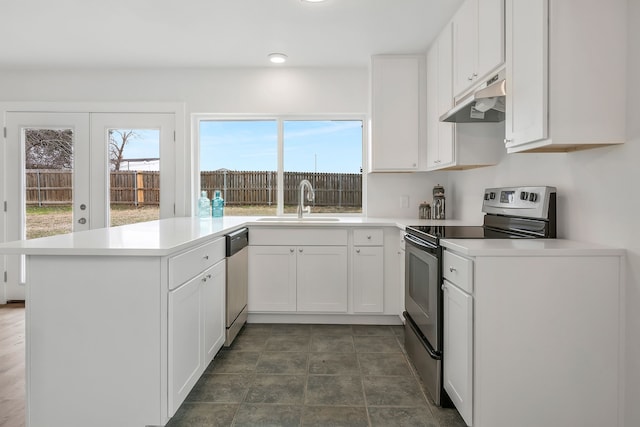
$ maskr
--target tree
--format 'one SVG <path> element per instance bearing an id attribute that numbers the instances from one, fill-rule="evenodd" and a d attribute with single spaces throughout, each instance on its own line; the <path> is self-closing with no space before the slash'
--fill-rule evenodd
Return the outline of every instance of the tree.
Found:
<path id="1" fill-rule="evenodd" d="M 73 133 L 71 129 L 60 130 L 52 129 L 27 129 L 25 132 L 25 163 L 26 169 L 73 169 Z"/>
<path id="2" fill-rule="evenodd" d="M 124 149 L 127 143 L 139 137 L 139 135 L 133 130 L 127 130 L 109 129 L 109 150 L 111 170 L 114 171 L 119 171 L 122 163 Z"/>

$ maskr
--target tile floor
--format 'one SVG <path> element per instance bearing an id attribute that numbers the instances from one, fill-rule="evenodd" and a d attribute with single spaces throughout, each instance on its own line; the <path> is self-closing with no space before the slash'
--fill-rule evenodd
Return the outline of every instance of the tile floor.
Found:
<path id="1" fill-rule="evenodd" d="M 465 425 L 455 409 L 436 408 L 425 395 L 419 379 L 403 350 L 403 326 L 266 324 L 247 324 L 230 348 L 221 349 L 167 427 L 198 426 L 407 426 L 456 427 Z"/>

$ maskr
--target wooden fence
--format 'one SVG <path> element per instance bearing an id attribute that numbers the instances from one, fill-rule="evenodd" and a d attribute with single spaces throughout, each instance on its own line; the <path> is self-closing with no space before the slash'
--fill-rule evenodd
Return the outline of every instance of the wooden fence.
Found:
<path id="1" fill-rule="evenodd" d="M 201 176 L 201 189 L 206 190 L 209 198 L 213 197 L 215 190 L 221 190 L 226 205 L 275 205 L 277 201 L 277 173 L 272 171 L 202 171 Z M 358 207 L 362 205 L 362 174 L 352 174 L 300 172 L 284 172 L 284 205 L 295 205 L 298 201 L 298 185 L 303 178 L 310 181 L 315 191 L 315 206 Z M 110 173 L 110 199 L 112 204 L 131 205 L 139 206 L 146 205 L 159 205 L 160 176 L 158 171 L 118 171 Z M 72 201 L 72 172 L 57 170 L 27 170 L 26 175 L 26 200 L 28 205 L 48 206 L 57 205 L 69 205 Z"/>

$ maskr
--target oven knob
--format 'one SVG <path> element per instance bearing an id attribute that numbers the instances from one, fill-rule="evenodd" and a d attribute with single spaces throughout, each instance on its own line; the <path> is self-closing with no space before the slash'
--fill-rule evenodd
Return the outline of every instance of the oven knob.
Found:
<path id="1" fill-rule="evenodd" d="M 490 199 L 493 200 L 495 199 L 496 195 L 494 192 L 491 192 L 490 195 Z"/>
<path id="2" fill-rule="evenodd" d="M 528 196 L 528 193 L 523 191 L 520 194 L 520 199 L 523 200 L 527 200 Z"/>
<path id="3" fill-rule="evenodd" d="M 529 196 L 529 201 L 532 202 L 536 202 L 538 198 L 537 194 L 535 193 L 530 193 Z"/>
<path id="4" fill-rule="evenodd" d="M 484 200 L 486 200 L 484 201 L 489 200 L 489 193 L 485 193 L 484 196 Z"/>

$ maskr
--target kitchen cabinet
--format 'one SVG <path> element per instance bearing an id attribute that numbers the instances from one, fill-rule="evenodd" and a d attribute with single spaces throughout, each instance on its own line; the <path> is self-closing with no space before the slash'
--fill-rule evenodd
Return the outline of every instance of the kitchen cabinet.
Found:
<path id="1" fill-rule="evenodd" d="M 455 125 L 451 123 L 440 122 L 439 117 L 453 107 L 452 80 L 452 25 L 448 24 L 441 33 L 428 52 L 427 57 L 427 170 L 434 170 L 451 165 L 454 161 Z"/>
<path id="2" fill-rule="evenodd" d="M 439 118 L 453 106 L 452 82 L 451 78 L 452 68 L 452 23 L 445 27 L 428 52 L 427 61 L 427 170 L 459 170 L 494 165 L 498 163 L 502 156 L 504 149 L 503 145 L 504 127 L 500 123 L 458 124 L 440 122 Z"/>
<path id="3" fill-rule="evenodd" d="M 248 312 L 295 312 L 297 307 L 296 260 L 295 247 L 281 246 L 250 246 L 249 252 Z"/>
<path id="4" fill-rule="evenodd" d="M 622 276 L 624 267 L 623 251 L 556 239 L 546 240 L 542 246 L 533 240 L 517 242 L 497 239 L 480 241 L 464 240 L 443 241 L 444 308 L 443 365 L 444 388 L 467 424 L 476 427 L 505 427 L 513 425 L 513 420 L 522 420 L 522 426 L 612 425 L 621 427 L 619 392 L 622 383 L 620 359 L 623 349 L 621 306 L 623 302 Z"/>
<path id="5" fill-rule="evenodd" d="M 463 95 L 466 91 L 480 82 L 504 63 L 504 0 L 466 0 L 456 13 L 453 19 L 453 91 L 456 96 Z"/>
<path id="6" fill-rule="evenodd" d="M 306 246 L 297 248 L 296 254 L 297 312 L 347 312 L 347 279 L 347 248 L 343 246 Z"/>
<path id="7" fill-rule="evenodd" d="M 626 136 L 625 86 L 626 78 L 626 0 L 616 0 L 605 2 L 594 0 L 583 1 L 533 0 L 525 2 L 506 0 L 506 106 L 505 143 L 508 152 L 564 152 L 624 143 Z"/>
<path id="8" fill-rule="evenodd" d="M 184 400 L 224 342 L 225 336 L 225 259 L 224 239 L 219 239 L 195 248 L 169 259 L 170 290 L 168 297 L 168 353 L 169 374 L 168 379 L 169 395 L 169 414 L 173 414 Z M 192 277 L 184 283 L 178 283 L 174 281 L 184 277 Z M 213 263 L 212 267 L 200 270 Z"/>
<path id="9" fill-rule="evenodd" d="M 371 57 L 371 119 L 370 172 L 407 172 L 421 170 L 426 154 L 424 143 L 426 130 L 424 120 L 426 96 L 425 77 L 425 59 L 423 55 L 380 55 Z"/>
<path id="10" fill-rule="evenodd" d="M 473 419 L 473 314 L 472 277 L 473 262 L 446 250 L 443 255 L 443 354 L 443 380 L 444 388 L 467 425 L 472 425 Z"/>
<path id="11" fill-rule="evenodd" d="M 249 249 L 249 295 L 248 308 L 249 312 L 346 312 L 348 300 L 347 237 L 347 231 L 342 229 L 320 230 L 301 230 L 281 228 L 260 228 L 253 231 Z"/>
<path id="12" fill-rule="evenodd" d="M 384 235 L 382 229 L 353 229 L 354 243 L 352 251 L 353 293 L 353 313 L 384 313 Z"/>

